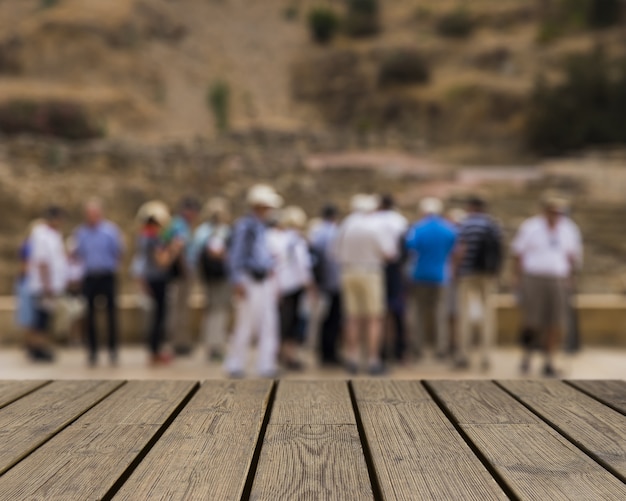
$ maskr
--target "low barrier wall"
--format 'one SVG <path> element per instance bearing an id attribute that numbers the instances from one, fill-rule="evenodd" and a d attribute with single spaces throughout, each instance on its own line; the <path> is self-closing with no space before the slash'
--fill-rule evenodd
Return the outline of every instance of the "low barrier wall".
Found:
<path id="1" fill-rule="evenodd" d="M 618 295 L 579 295 L 575 301 L 578 312 L 582 343 L 589 346 L 605 346 L 626 347 L 626 297 Z M 122 295 L 119 300 L 119 309 L 120 335 L 123 343 L 143 343 L 145 330 L 145 312 L 141 309 L 138 297 L 133 295 Z M 497 309 L 498 327 L 497 344 L 502 345 L 511 345 L 516 343 L 519 329 L 519 312 L 512 295 L 501 294 L 494 298 L 494 304 Z M 15 300 L 11 297 L 0 297 L 0 340 L 1 344 L 14 344 L 20 342 L 21 334 L 14 322 Z M 199 293 L 190 298 L 191 321 L 192 335 L 198 340 L 204 299 Z"/>

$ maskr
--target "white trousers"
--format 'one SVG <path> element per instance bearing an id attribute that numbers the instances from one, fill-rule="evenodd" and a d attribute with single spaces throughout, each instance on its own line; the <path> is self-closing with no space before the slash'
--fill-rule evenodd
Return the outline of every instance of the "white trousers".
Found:
<path id="1" fill-rule="evenodd" d="M 229 373 L 241 373 L 245 372 L 248 359 L 248 352 L 252 339 L 256 335 L 258 342 L 257 373 L 261 376 L 268 376 L 275 373 L 279 346 L 278 303 L 277 289 L 273 279 L 267 279 L 261 282 L 256 282 L 248 278 L 245 282 L 246 296 L 235 300 L 235 326 L 225 363 L 225 370 Z"/>

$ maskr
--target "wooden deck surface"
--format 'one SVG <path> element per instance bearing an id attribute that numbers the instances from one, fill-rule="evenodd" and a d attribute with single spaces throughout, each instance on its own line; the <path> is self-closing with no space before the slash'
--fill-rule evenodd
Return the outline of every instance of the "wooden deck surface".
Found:
<path id="1" fill-rule="evenodd" d="M 459 499 L 626 500 L 626 381 L 399 381 L 366 379 L 351 381 L 88 381 L 0 381 L 0 500 L 66 500 L 105 499 L 128 500 L 439 500 Z"/>

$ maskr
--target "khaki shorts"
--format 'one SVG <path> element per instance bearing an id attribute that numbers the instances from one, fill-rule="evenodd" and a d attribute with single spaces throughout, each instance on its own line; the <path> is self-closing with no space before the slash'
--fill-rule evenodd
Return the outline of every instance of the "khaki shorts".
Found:
<path id="1" fill-rule="evenodd" d="M 525 326 L 539 331 L 556 328 L 564 331 L 567 326 L 567 318 L 568 296 L 565 279 L 560 278 L 525 275 L 522 280 L 522 287 L 521 304 Z"/>
<path id="2" fill-rule="evenodd" d="M 382 270 L 349 270 L 342 273 L 341 282 L 344 305 L 348 316 L 373 317 L 379 317 L 383 315 L 385 309 L 384 288 L 384 278 Z"/>

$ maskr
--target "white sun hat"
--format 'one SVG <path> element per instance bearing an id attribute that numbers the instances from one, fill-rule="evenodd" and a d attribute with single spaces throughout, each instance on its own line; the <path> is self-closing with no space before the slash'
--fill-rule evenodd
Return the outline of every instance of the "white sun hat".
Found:
<path id="1" fill-rule="evenodd" d="M 351 207 L 352 211 L 357 212 L 371 212 L 375 211 L 378 207 L 378 199 L 375 195 L 363 194 L 355 194 L 351 199 Z"/>
<path id="2" fill-rule="evenodd" d="M 260 206 L 275 209 L 281 208 L 283 204 L 283 198 L 279 195 L 276 192 L 271 186 L 264 184 L 257 184 L 250 188 L 247 195 L 247 201 L 250 206 Z"/>
<path id="3" fill-rule="evenodd" d="M 420 203 L 420 211 L 424 214 L 431 214 L 438 215 L 442 213 L 443 209 L 443 204 L 441 200 L 435 197 L 427 197 L 422 199 Z"/>

